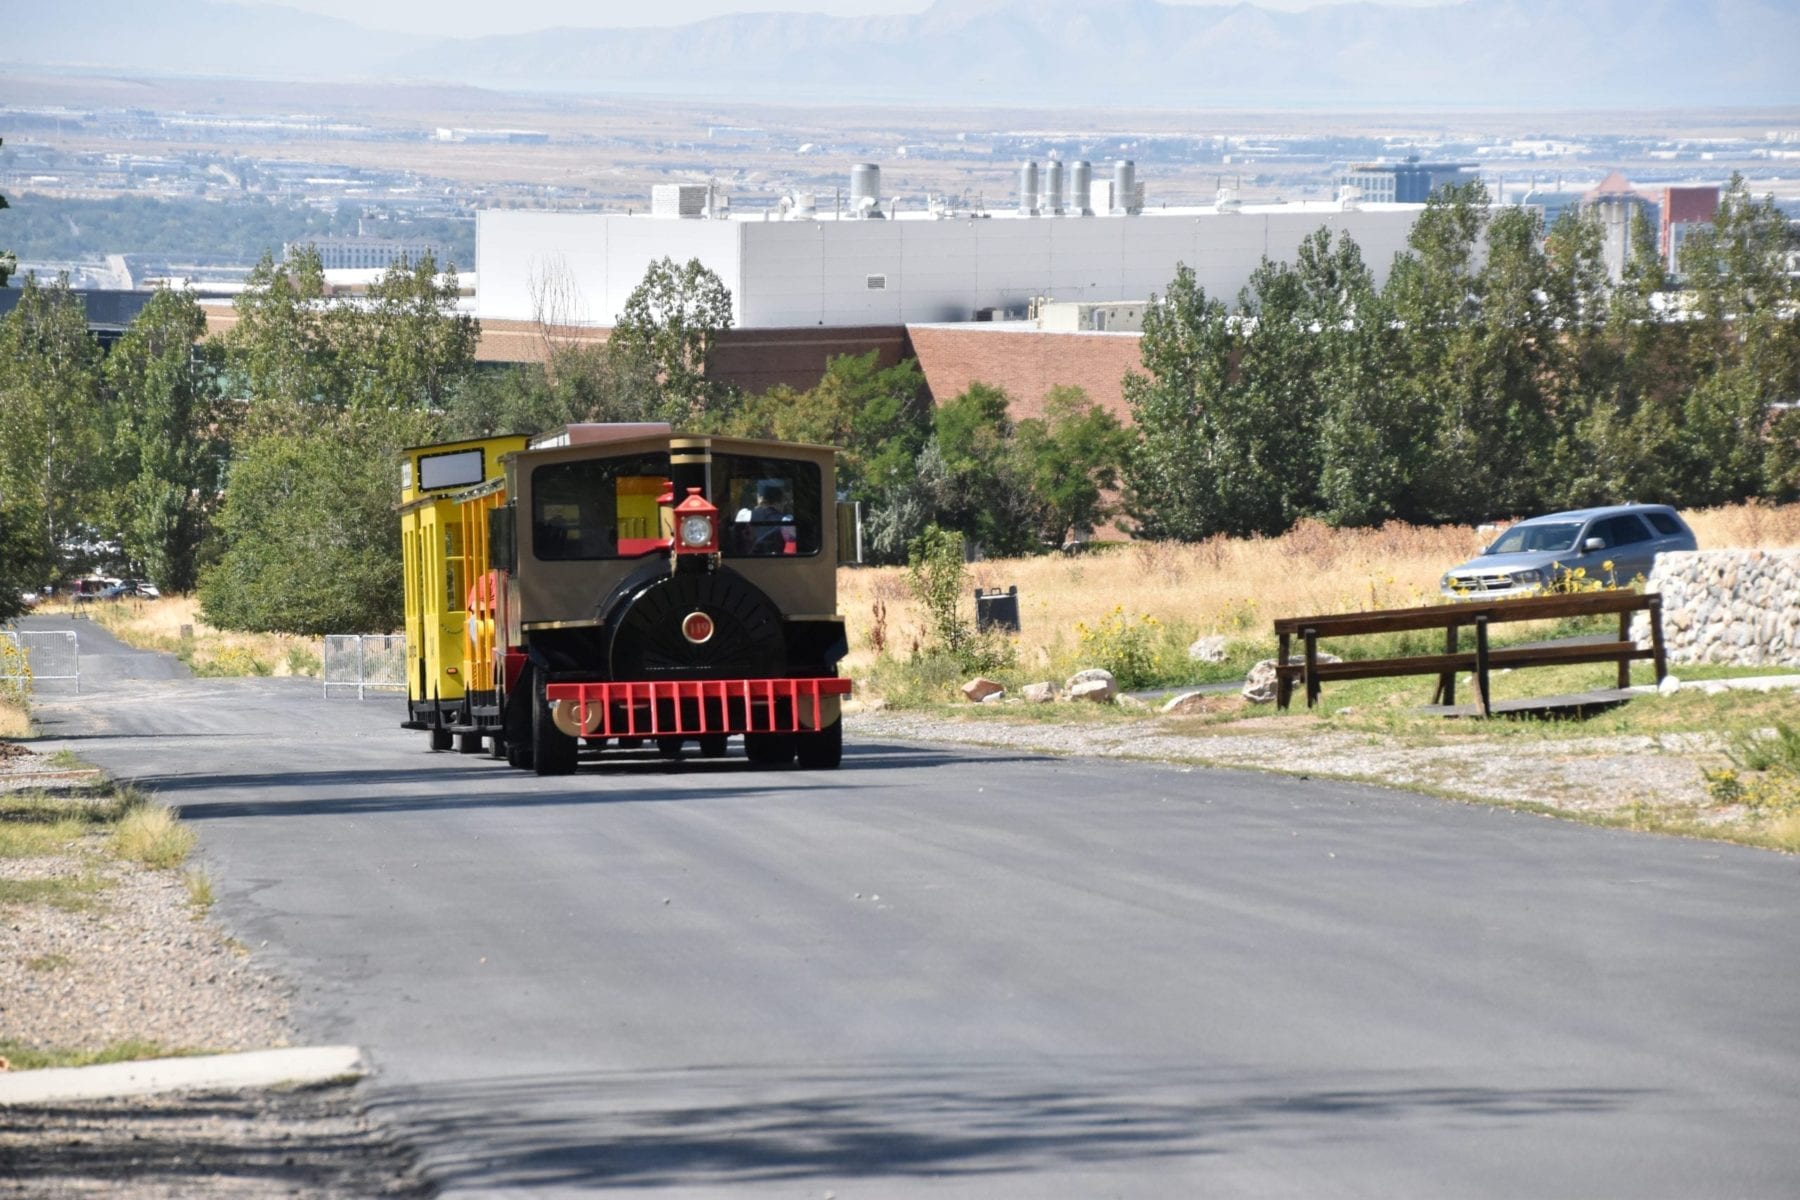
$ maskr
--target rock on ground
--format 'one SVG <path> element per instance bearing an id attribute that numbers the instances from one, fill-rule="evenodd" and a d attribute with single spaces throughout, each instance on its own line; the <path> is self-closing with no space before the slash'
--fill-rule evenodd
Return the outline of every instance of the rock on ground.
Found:
<path id="1" fill-rule="evenodd" d="M 1001 684 L 984 677 L 976 677 L 965 682 L 960 689 L 964 697 L 971 702 L 982 702 L 993 696 L 1005 692 Z"/>
<path id="2" fill-rule="evenodd" d="M 1070 698 L 1099 702 L 1110 701 L 1117 692 L 1116 680 L 1110 671 L 1098 668 L 1089 668 L 1077 672 L 1066 681 L 1065 689 Z"/>
<path id="3" fill-rule="evenodd" d="M 1276 660 L 1272 658 L 1257 662 L 1246 677 L 1242 692 L 1243 699 L 1251 703 L 1273 703 L 1277 698 Z M 1319 663 L 1334 663 L 1342 660 L 1337 656 L 1319 652 L 1315 657 Z M 1304 655 L 1290 655 L 1288 661 L 1290 665 L 1305 663 Z"/>

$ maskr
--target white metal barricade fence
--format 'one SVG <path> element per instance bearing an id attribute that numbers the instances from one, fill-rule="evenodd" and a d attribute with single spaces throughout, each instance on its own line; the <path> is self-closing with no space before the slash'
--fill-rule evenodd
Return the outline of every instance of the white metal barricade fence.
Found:
<path id="1" fill-rule="evenodd" d="M 405 643 L 403 635 L 328 635 L 323 638 L 322 666 L 323 694 L 328 699 L 334 689 L 355 689 L 357 698 L 362 700 L 368 690 L 405 690 Z"/>
<path id="2" fill-rule="evenodd" d="M 78 634 L 74 631 L 23 630 L 19 631 L 0 631 L 0 638 L 9 642 L 12 653 L 0 655 L 0 681 L 17 686 L 21 683 L 33 688 L 46 681 L 74 682 L 77 693 L 80 689 Z"/>

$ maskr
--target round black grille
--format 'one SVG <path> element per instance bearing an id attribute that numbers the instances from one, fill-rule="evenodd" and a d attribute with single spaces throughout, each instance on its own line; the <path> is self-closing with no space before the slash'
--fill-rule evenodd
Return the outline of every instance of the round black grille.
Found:
<path id="1" fill-rule="evenodd" d="M 608 654 L 611 677 L 618 680 L 721 677 L 752 678 L 780 675 L 785 663 L 785 643 L 777 610 L 764 594 L 733 571 L 663 575 L 645 583 L 614 609 L 608 624 Z M 695 611 L 704 612 L 714 623 L 714 634 L 702 643 L 691 642 L 682 632 L 682 622 Z"/>

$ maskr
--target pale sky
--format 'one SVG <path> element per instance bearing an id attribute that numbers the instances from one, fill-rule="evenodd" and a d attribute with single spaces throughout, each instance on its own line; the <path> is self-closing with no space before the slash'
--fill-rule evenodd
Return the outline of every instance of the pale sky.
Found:
<path id="1" fill-rule="evenodd" d="M 558 26 L 620 27 L 676 25 L 733 12 L 803 11 L 848 15 L 894 15 L 921 12 L 931 6 L 932 0 L 657 0 L 656 4 L 619 0 L 261 0 L 225 0 L 247 6 L 278 5 L 341 18 L 371 28 L 460 36 L 526 32 Z M 1263 8 L 1295 10 L 1358 0 L 1251 0 Z M 1375 0 L 1380 3 L 1430 6 L 1459 0 Z M 1234 3 L 1238 0 L 1164 0 L 1171 3 Z"/>

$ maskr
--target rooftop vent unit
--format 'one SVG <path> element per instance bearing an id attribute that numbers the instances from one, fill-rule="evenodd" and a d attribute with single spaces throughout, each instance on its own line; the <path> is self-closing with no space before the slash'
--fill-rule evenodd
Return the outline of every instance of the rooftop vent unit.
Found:
<path id="1" fill-rule="evenodd" d="M 1215 210 L 1222 213 L 1242 211 L 1242 202 L 1233 188 L 1221 186 L 1217 191 L 1215 199 Z"/>
<path id="2" fill-rule="evenodd" d="M 1135 165 L 1132 160 L 1120 159 L 1114 165 L 1111 211 L 1119 215 L 1134 215 L 1140 212 L 1142 207 L 1141 198 L 1135 179 Z"/>
<path id="3" fill-rule="evenodd" d="M 880 168 L 878 164 L 863 163 L 853 166 L 851 174 L 849 200 L 850 215 L 854 218 L 877 219 L 883 216 L 880 206 Z"/>
<path id="4" fill-rule="evenodd" d="M 778 217 L 783 220 L 813 220 L 816 216 L 816 199 L 813 193 L 795 192 L 780 199 L 777 206 Z"/>
<path id="5" fill-rule="evenodd" d="M 1039 175 L 1038 164 L 1034 161 L 1025 161 L 1020 168 L 1019 214 L 1023 216 L 1035 216 L 1038 212 L 1038 195 Z"/>
<path id="6" fill-rule="evenodd" d="M 706 184 L 655 184 L 650 191 L 650 216 L 688 219 L 692 221 L 711 215 L 713 186 Z"/>
<path id="7" fill-rule="evenodd" d="M 1042 209 L 1053 216 L 1062 216 L 1064 211 L 1064 194 L 1063 165 L 1060 160 L 1051 159 L 1047 165 Z"/>
<path id="8" fill-rule="evenodd" d="M 1071 173 L 1070 195 L 1069 206 L 1077 215 L 1086 217 L 1094 215 L 1092 204 L 1092 191 L 1091 164 L 1085 160 L 1078 160 L 1073 165 Z"/>

